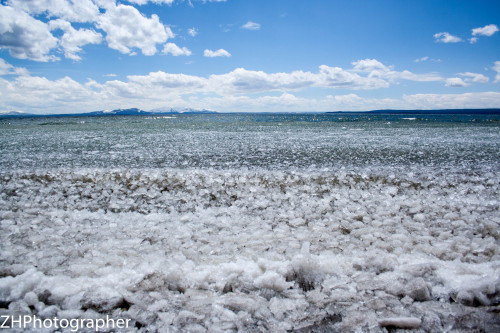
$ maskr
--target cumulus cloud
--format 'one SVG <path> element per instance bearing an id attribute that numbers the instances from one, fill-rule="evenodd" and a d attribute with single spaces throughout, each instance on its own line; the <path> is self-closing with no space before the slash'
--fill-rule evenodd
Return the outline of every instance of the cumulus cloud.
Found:
<path id="1" fill-rule="evenodd" d="M 0 73 L 8 75 L 0 79 L 0 110 L 14 109 L 29 112 L 68 112 L 69 108 L 78 112 L 122 107 L 124 105 L 133 105 L 147 110 L 165 105 L 165 101 L 179 107 L 196 107 L 216 109 L 221 111 L 242 110 L 254 111 L 263 109 L 280 111 L 329 110 L 366 110 L 384 108 L 404 109 L 415 108 L 496 107 L 500 101 L 500 93 L 484 93 L 448 95 L 433 94 L 404 96 L 400 98 L 364 98 L 351 92 L 335 95 L 335 91 L 380 89 L 398 83 L 402 80 L 417 81 L 441 81 L 450 87 L 462 87 L 475 82 L 486 82 L 488 78 L 481 74 L 466 72 L 457 74 L 457 77 L 445 79 L 433 73 L 414 73 L 404 70 L 399 72 L 375 59 L 362 59 L 352 63 L 352 68 L 346 69 L 324 65 L 320 66 L 317 71 L 300 71 L 270 73 L 239 68 L 226 73 L 201 76 L 169 73 L 158 71 L 143 75 L 131 75 L 121 80 L 110 74 L 108 81 L 101 83 L 91 80 L 84 84 L 79 83 L 68 77 L 57 80 L 50 80 L 42 77 L 30 76 L 26 73 L 23 77 L 12 75 L 18 73 L 17 69 L 4 61 L 0 61 Z M 295 92 L 313 88 L 329 89 L 329 95 L 319 99 L 299 97 Z M 500 82 L 500 60 L 493 67 L 498 74 L 496 79 Z M 63 20 L 59 25 L 65 25 Z"/>
<path id="2" fill-rule="evenodd" d="M 199 108 L 208 108 L 220 111 L 302 111 L 306 110 L 325 111 L 343 110 L 350 111 L 381 109 L 434 109 L 457 108 L 486 108 L 497 107 L 500 103 L 500 92 L 491 92 L 456 94 L 422 94 L 404 95 L 398 98 L 365 98 L 353 93 L 336 95 L 330 94 L 322 98 L 305 98 L 286 91 L 277 94 L 269 93 L 255 97 L 236 93 L 225 95 L 219 92 L 220 87 L 213 87 L 214 79 L 180 74 L 168 74 L 160 71 L 141 76 L 129 76 L 126 81 L 112 80 L 102 83 L 92 81 L 82 84 L 67 77 L 56 80 L 51 80 L 41 77 L 16 77 L 10 81 L 0 78 L 0 110 L 22 110 L 27 112 L 42 113 L 54 112 L 66 113 L 70 110 L 80 112 L 123 107 L 123 105 L 133 105 L 145 110 L 163 106 L 188 107 Z M 205 94 L 210 91 L 216 94 Z"/>
<path id="3" fill-rule="evenodd" d="M 270 73 L 246 71 L 242 69 L 225 74 L 206 77 L 167 73 L 160 71 L 142 75 L 128 76 L 124 81 L 112 79 L 103 83 L 90 80 L 84 84 L 79 83 L 68 77 L 56 80 L 51 80 L 42 77 L 16 76 L 10 81 L 0 77 L 0 110 L 23 110 L 27 112 L 44 113 L 50 112 L 67 113 L 69 109 L 79 112 L 123 107 L 123 105 L 133 105 L 146 110 L 167 104 L 178 107 L 208 108 L 223 111 L 257 111 L 261 110 L 276 111 L 299 111 L 310 110 L 321 111 L 344 110 L 348 111 L 390 108 L 395 109 L 477 108 L 497 107 L 500 102 L 500 92 L 492 92 L 457 94 L 423 94 L 405 95 L 399 98 L 365 98 L 353 93 L 336 95 L 330 94 L 323 98 L 302 98 L 289 91 L 282 91 L 277 95 L 271 91 L 283 87 L 307 87 L 321 84 L 310 80 L 320 80 L 322 74 L 298 71 L 290 73 Z M 252 97 L 246 94 L 257 91 L 265 85 L 269 90 L 263 91 L 263 95 Z M 13 71 L 10 65 L 0 62 L 0 70 Z"/>
<path id="4" fill-rule="evenodd" d="M 116 7 L 116 0 L 93 0 L 94 3 L 100 8 L 104 9 L 108 9 Z"/>
<path id="5" fill-rule="evenodd" d="M 22 59 L 27 59 L 44 62 L 57 59 L 56 57 L 49 55 L 50 51 L 57 46 L 57 39 L 51 33 L 48 25 L 32 17 L 24 12 L 8 6 L 4 6 L 0 5 L 0 48 L 8 49 L 11 56 Z"/>
<path id="6" fill-rule="evenodd" d="M 453 78 L 449 78 L 445 80 L 447 88 L 448 87 L 464 87 L 468 85 L 466 82 L 465 82 L 460 78 L 457 77 Z"/>
<path id="7" fill-rule="evenodd" d="M 126 5 L 118 5 L 118 6 L 110 8 L 102 15 L 98 18 L 98 27 L 106 32 L 106 40 L 109 47 L 115 49 L 124 54 L 133 54 L 131 48 L 137 48 L 141 50 L 144 55 L 152 56 L 157 52 L 156 44 L 163 43 L 169 38 L 173 38 L 174 35 L 170 28 L 166 27 L 159 21 L 159 17 L 155 14 L 148 18 L 142 15 L 135 7 Z"/>
<path id="8" fill-rule="evenodd" d="M 206 78 L 191 75 L 181 74 L 176 74 L 166 73 L 162 71 L 156 71 L 158 72 L 153 72 L 146 75 L 133 75 L 127 77 L 130 83 L 135 84 L 142 86 L 148 86 L 152 87 L 156 86 L 162 88 L 179 88 L 200 89 L 204 89 L 208 87 L 208 82 Z"/>
<path id="9" fill-rule="evenodd" d="M 207 57 L 231 57 L 231 54 L 225 50 L 223 49 L 219 49 L 215 51 L 209 50 L 210 49 L 205 49 L 204 52 L 204 56 Z"/>
<path id="10" fill-rule="evenodd" d="M 77 30 L 72 27 L 70 23 L 61 19 L 57 19 L 49 22 L 49 26 L 52 30 L 59 29 L 65 32 L 61 38 L 60 37 L 59 43 L 62 48 L 64 52 L 65 57 L 77 61 L 82 59 L 77 53 L 82 51 L 81 47 L 88 44 L 97 44 L 101 43 L 102 39 L 102 35 L 92 30 L 86 29 L 81 28 Z"/>
<path id="11" fill-rule="evenodd" d="M 495 24 L 492 24 L 477 28 L 472 29 L 472 35 L 475 36 L 491 36 L 498 31 L 499 31 L 499 29 Z"/>
<path id="12" fill-rule="evenodd" d="M 125 54 L 134 55 L 138 52 L 150 56 L 158 53 L 157 44 L 164 44 L 164 53 L 175 55 L 190 55 L 191 51 L 185 47 L 181 48 L 171 43 L 165 45 L 165 41 L 176 36 L 169 27 L 160 22 L 158 15 L 145 16 L 135 6 L 123 4 L 114 0 L 4 0 L 0 6 L 0 49 L 7 49 L 13 57 L 38 61 L 52 61 L 59 60 L 54 51 L 60 51 L 68 58 L 78 61 L 84 45 L 101 43 L 104 35 L 108 47 Z M 177 0 L 128 0 L 135 5 L 141 5 L 149 3 L 172 5 Z M 231 56 L 228 52 L 222 49 L 215 51 L 207 51 L 208 56 Z M 198 32 L 194 27 L 187 30 L 190 36 L 196 36 Z M 74 23 L 92 24 L 97 31 L 88 26 L 81 28 Z M 226 0 L 198 0 L 202 2 L 222 2 Z M 62 34 L 55 30 L 62 30 Z"/>
<path id="13" fill-rule="evenodd" d="M 45 14 L 49 17 L 56 17 L 73 22 L 92 22 L 99 14 L 99 8 L 90 0 L 76 0 L 78 1 L 70 0 L 8 0 L 7 3 L 11 6 L 19 10 L 21 10 L 27 13 L 36 15 Z"/>
<path id="14" fill-rule="evenodd" d="M 255 22 L 249 21 L 240 27 L 243 29 L 252 30 L 260 30 L 261 26 L 260 24 Z"/>
<path id="15" fill-rule="evenodd" d="M 165 54 L 171 54 L 174 56 L 178 56 L 182 55 L 189 56 L 193 53 L 187 48 L 185 47 L 180 48 L 180 47 L 173 43 L 166 43 L 164 47 L 162 52 Z"/>
<path id="16" fill-rule="evenodd" d="M 375 59 L 362 59 L 364 60 L 360 60 L 352 62 L 353 68 L 355 71 L 366 72 L 379 71 L 383 71 L 385 72 L 390 70 L 390 68 L 386 66 L 377 60 Z"/>
<path id="17" fill-rule="evenodd" d="M 14 70 L 14 66 L 13 66 L 5 61 L 5 60 L 0 58 L 0 75 L 5 75 L 12 74 L 14 73 L 13 68 Z"/>
<path id="18" fill-rule="evenodd" d="M 182 94 L 189 93 L 214 93 L 226 96 L 235 94 L 262 93 L 275 91 L 286 92 L 314 87 L 365 90 L 389 87 L 390 83 L 400 79 L 418 81 L 425 80 L 429 81 L 444 80 L 432 74 L 415 74 L 407 71 L 399 72 L 388 70 L 384 71 L 384 75 L 373 75 L 373 72 L 380 71 L 380 68 L 390 68 L 375 60 L 365 59 L 367 60 L 353 63 L 357 70 L 362 69 L 367 72 L 359 73 L 354 70 L 346 70 L 339 67 L 333 67 L 322 65 L 317 72 L 301 71 L 270 73 L 239 68 L 224 74 L 215 74 L 207 77 L 179 74 L 171 74 L 160 71 L 145 75 L 127 76 L 128 82 L 120 81 L 108 84 L 115 89 L 120 89 L 130 94 L 143 95 L 149 98 L 154 95 L 161 96 L 170 93 Z"/>
<path id="19" fill-rule="evenodd" d="M 22 67 L 15 67 L 12 65 L 8 63 L 3 59 L 0 58 L 0 76 L 5 75 L 22 75 L 26 76 L 30 74 L 29 73 L 27 69 Z"/>
<path id="20" fill-rule="evenodd" d="M 308 72 L 296 71 L 289 73 L 266 73 L 262 71 L 253 71 L 242 68 L 237 68 L 230 73 L 219 75 L 211 75 L 209 78 L 210 82 L 215 86 L 219 87 L 220 93 L 247 93 L 269 91 L 281 91 L 289 89 L 300 89 L 314 84 L 315 76 Z"/>
<path id="21" fill-rule="evenodd" d="M 468 82 L 481 83 L 485 83 L 489 81 L 489 78 L 482 74 L 467 72 L 457 74 L 463 77 L 464 77 L 464 81 Z"/>
<path id="22" fill-rule="evenodd" d="M 334 88 L 355 89 L 353 90 L 364 89 L 376 89 L 389 87 L 389 83 L 377 75 L 371 75 L 363 76 L 343 69 L 339 67 L 333 67 L 322 65 L 319 72 L 319 79 L 315 86 L 322 86 Z M 367 71 L 369 69 L 358 66 L 357 70 L 362 70 L 358 68 L 363 68 L 362 71 Z"/>
<path id="23" fill-rule="evenodd" d="M 352 62 L 354 72 L 368 73 L 366 79 L 371 79 L 371 86 L 374 88 L 383 87 L 387 87 L 388 83 L 392 83 L 401 80 L 405 80 L 421 82 L 443 81 L 442 77 L 434 73 L 420 74 L 416 74 L 406 70 L 400 72 L 392 70 L 392 66 L 387 66 L 375 59 L 365 59 Z"/>
<path id="24" fill-rule="evenodd" d="M 452 35 L 447 32 L 442 32 L 434 34 L 434 37 L 436 42 L 449 43 L 455 43 L 460 42 L 463 40 L 461 38 Z"/>
<path id="25" fill-rule="evenodd" d="M 66 112 L 79 109 L 88 110 L 89 105 L 94 104 L 98 95 L 87 87 L 67 77 L 56 80 L 51 80 L 42 77 L 24 76 L 18 76 L 12 82 L 0 78 L 0 89 L 2 97 L 0 103 L 0 109 L 9 110 L 29 110 L 29 112 L 38 113 Z"/>

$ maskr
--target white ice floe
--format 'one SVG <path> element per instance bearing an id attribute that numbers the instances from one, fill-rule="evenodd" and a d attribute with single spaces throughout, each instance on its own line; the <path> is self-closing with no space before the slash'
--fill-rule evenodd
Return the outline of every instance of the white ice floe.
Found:
<path id="1" fill-rule="evenodd" d="M 131 170 L 81 169 L 76 171 L 65 170 L 4 172 L 0 173 L 0 263 L 0 315 L 35 314 L 44 318 L 101 318 L 106 315 L 130 319 L 136 329 L 154 331 L 288 331 L 383 331 L 385 326 L 420 329 L 424 331 L 467 331 L 471 329 L 494 331 L 498 326 L 497 310 L 500 300 L 499 213 L 499 176 L 493 172 L 464 173 L 434 170 L 369 169 L 301 171 L 170 169 Z"/>

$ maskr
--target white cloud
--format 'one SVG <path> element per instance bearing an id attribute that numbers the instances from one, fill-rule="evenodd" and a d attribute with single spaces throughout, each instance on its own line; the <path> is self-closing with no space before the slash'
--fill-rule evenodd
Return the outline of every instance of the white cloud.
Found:
<path id="1" fill-rule="evenodd" d="M 219 93 L 225 94 L 240 93 L 248 93 L 268 91 L 280 91 L 292 89 L 300 89 L 313 85 L 316 78 L 313 74 L 309 72 L 295 71 L 291 73 L 273 73 L 269 74 L 262 71 L 252 71 L 241 68 L 237 68 L 230 73 L 219 75 L 211 75 L 209 78 L 210 82 L 210 86 L 217 87 Z"/>
<path id="2" fill-rule="evenodd" d="M 90 0 L 12 0 L 8 0 L 7 3 L 13 7 L 27 13 L 36 15 L 45 14 L 49 17 L 56 17 L 73 22 L 92 22 L 99 14 L 99 8 Z"/>
<path id="3" fill-rule="evenodd" d="M 467 82 L 484 83 L 488 82 L 489 80 L 489 78 L 482 74 L 467 72 L 457 74 L 465 78 L 464 80 Z"/>
<path id="4" fill-rule="evenodd" d="M 400 72 L 392 70 L 392 66 L 387 66 L 375 59 L 365 59 L 352 62 L 354 72 L 369 73 L 365 79 L 372 79 L 371 84 L 372 89 L 380 87 L 387 87 L 388 83 L 392 83 L 401 80 L 405 80 L 421 82 L 443 81 L 442 77 L 434 73 L 420 74 L 416 74 L 406 70 Z"/>
<path id="5" fill-rule="evenodd" d="M 460 78 L 454 77 L 456 78 L 449 78 L 445 80 L 447 88 L 448 87 L 464 87 L 468 85 L 466 82 L 465 82 Z"/>
<path id="6" fill-rule="evenodd" d="M 356 71 L 364 72 L 381 71 L 386 72 L 390 70 L 390 68 L 382 64 L 382 63 L 375 59 L 362 59 L 364 60 L 360 60 L 352 62 L 353 68 Z"/>
<path id="7" fill-rule="evenodd" d="M 44 62 L 57 59 L 56 57 L 49 55 L 50 51 L 57 46 L 57 39 L 51 33 L 48 25 L 40 21 L 33 18 L 24 12 L 8 6 L 4 6 L 0 5 L 0 48 L 8 49 L 11 56 L 22 59 L 27 59 Z"/>
<path id="8" fill-rule="evenodd" d="M 475 44 L 477 42 L 478 38 L 476 37 L 471 37 L 469 40 L 470 44 Z"/>
<path id="9" fill-rule="evenodd" d="M 144 75 L 131 75 L 123 79 L 117 79 L 115 74 L 108 74 L 109 79 L 104 84 L 91 80 L 84 84 L 79 83 L 68 77 L 58 80 L 29 76 L 6 76 L 0 79 L 0 110 L 23 110 L 27 112 L 47 113 L 51 112 L 66 113 L 70 110 L 77 112 L 116 108 L 131 105 L 147 110 L 167 104 L 177 107 L 208 108 L 222 111 L 258 111 L 262 110 L 275 111 L 298 111 L 367 110 L 389 108 L 395 109 L 428 108 L 497 107 L 500 102 L 500 93 L 489 92 L 466 94 L 419 94 L 404 96 L 400 98 L 364 98 L 347 90 L 356 91 L 385 88 L 404 80 L 417 81 L 441 81 L 452 87 L 462 87 L 474 82 L 486 82 L 487 78 L 481 74 L 466 72 L 458 74 L 455 78 L 444 79 L 433 73 L 413 73 L 405 70 L 397 71 L 375 59 L 363 59 L 352 63 L 354 67 L 347 69 L 323 65 L 313 72 L 300 70 L 291 72 L 269 73 L 238 68 L 227 73 L 202 76 L 168 73 L 161 71 L 154 72 Z M 295 92 L 308 91 L 316 88 L 321 92 L 328 88 L 328 95 L 323 98 L 305 98 Z M 18 74 L 18 70 L 4 61 L 0 61 L 0 74 Z M 496 80 L 500 81 L 500 60 L 493 67 L 498 73 Z M 335 95 L 336 89 L 346 93 Z"/>
<path id="10" fill-rule="evenodd" d="M 140 76 L 130 76 L 128 84 L 134 85 L 133 90 L 137 91 L 146 86 L 149 92 L 166 87 L 171 88 L 187 88 L 177 93 L 215 93 L 227 96 L 233 94 L 260 93 L 275 91 L 285 92 L 315 87 L 339 89 L 365 90 L 386 88 L 400 80 L 405 80 L 421 82 L 426 81 L 444 81 L 444 79 L 432 73 L 428 74 L 415 74 L 408 71 L 397 72 L 389 70 L 381 71 L 380 68 L 390 68 L 375 60 L 365 59 L 368 61 L 361 61 L 353 63 L 358 70 L 361 68 L 366 71 L 361 74 L 351 70 L 345 70 L 339 67 L 332 67 L 324 65 L 320 66 L 318 72 L 295 71 L 287 73 L 268 73 L 261 71 L 255 71 L 239 68 L 224 74 L 211 75 L 207 78 L 177 74 L 169 74 L 160 71 Z M 154 93 L 162 96 L 167 92 L 158 90 Z M 136 82 L 141 83 L 135 87 Z"/>
<path id="11" fill-rule="evenodd" d="M 455 43 L 460 42 L 463 40 L 460 38 L 452 35 L 447 32 L 441 32 L 439 33 L 434 34 L 434 37 L 436 42 L 449 43 Z"/>
<path id="12" fill-rule="evenodd" d="M 499 29 L 495 24 L 492 24 L 477 28 L 472 29 L 472 35 L 475 36 L 479 35 L 480 36 L 491 36 L 498 31 L 499 31 Z"/>
<path id="13" fill-rule="evenodd" d="M 287 91 L 282 91 L 277 95 L 271 91 L 281 87 L 303 87 L 318 86 L 322 82 L 312 83 L 308 81 L 316 79 L 320 80 L 321 74 L 299 71 L 288 73 L 269 73 L 246 71 L 242 69 L 239 73 L 235 71 L 226 74 L 203 77 L 180 74 L 170 74 L 159 71 L 145 75 L 129 76 L 123 81 L 112 79 L 103 83 L 90 80 L 84 84 L 79 83 L 68 77 L 56 80 L 33 76 L 15 77 L 10 80 L 0 78 L 0 110 L 20 110 L 37 113 L 55 113 L 80 112 L 116 108 L 131 105 L 147 110 L 157 107 L 165 106 L 207 108 L 222 111 L 301 111 L 368 110 L 389 108 L 394 109 L 484 108 L 497 107 L 500 103 L 500 92 L 491 92 L 456 94 L 423 94 L 405 95 L 398 98 L 365 98 L 353 93 L 337 95 L 330 94 L 322 98 L 304 98 Z M 261 86 L 267 86 L 267 90 L 262 91 L 257 98 L 244 93 L 254 93 Z M 0 62 L 0 67 L 9 71 L 13 68 Z M 245 88 L 237 84 L 246 82 L 254 88 Z M 232 82 L 224 82 L 232 78 Z M 253 81 L 247 77 L 253 77 Z"/>
<path id="14" fill-rule="evenodd" d="M 149 18 L 144 16 L 134 7 L 126 5 L 120 5 L 106 10 L 105 14 L 101 15 L 98 20 L 98 27 L 107 33 L 106 38 L 109 47 L 115 49 L 124 54 L 132 54 L 131 48 L 137 48 L 141 50 L 144 55 L 153 55 L 157 53 L 156 44 L 163 43 L 169 38 L 175 37 L 170 28 L 166 27 L 160 23 L 158 15 L 154 14 Z"/>
<path id="15" fill-rule="evenodd" d="M 0 78 L 0 91 L 3 91 L 0 106 L 1 109 L 10 110 L 14 109 L 19 110 L 29 110 L 29 112 L 40 113 L 67 112 L 73 110 L 83 109 L 87 110 L 89 104 L 94 104 L 98 95 L 87 87 L 67 77 L 53 81 L 42 77 L 24 76 L 20 76 L 11 82 Z"/>
<path id="16" fill-rule="evenodd" d="M 198 89 L 205 90 L 208 86 L 208 82 L 205 78 L 196 76 L 181 74 L 175 74 L 167 73 L 160 71 L 153 72 L 146 75 L 136 75 L 127 77 L 130 83 L 139 85 L 140 86 L 145 86 L 162 88 L 169 88 L 167 89 L 178 88 Z"/>
<path id="17" fill-rule="evenodd" d="M 188 34 L 193 37 L 195 37 L 198 33 L 197 29 L 193 27 L 193 28 L 188 29 Z"/>
<path id="18" fill-rule="evenodd" d="M 449 94 L 422 94 L 406 95 L 402 97 L 405 104 L 405 108 L 416 109 L 444 109 L 489 108 L 497 108 L 500 103 L 500 92 L 479 92 L 477 93 Z"/>
<path id="19" fill-rule="evenodd" d="M 0 58 L 0 75 L 4 75 L 13 74 L 14 72 L 14 66 L 13 66 L 5 61 L 4 59 Z"/>
<path id="20" fill-rule="evenodd" d="M 116 7 L 116 0 L 93 0 L 93 1 L 99 8 L 108 9 Z"/>
<path id="21" fill-rule="evenodd" d="M 144 5 L 148 3 L 149 2 L 157 4 L 165 4 L 170 5 L 176 0 L 127 0 L 128 2 L 133 3 L 140 5 Z"/>
<path id="22" fill-rule="evenodd" d="M 360 89 L 376 89 L 389 87 L 389 83 L 385 80 L 375 75 L 362 76 L 356 73 L 350 72 L 338 67 L 330 67 L 323 64 L 320 68 L 319 77 L 315 85 L 316 86 L 321 86 L 334 88 L 353 89 L 357 90 Z M 368 67 L 364 67 L 368 63 L 363 63 L 355 62 L 356 70 L 368 71 Z"/>
<path id="23" fill-rule="evenodd" d="M 173 4 L 176 0 L 126 0 L 126 1 L 139 5 L 145 5 L 149 3 L 152 3 L 160 5 L 165 4 L 169 5 Z M 209 2 L 225 2 L 228 0 L 196 0 L 204 3 Z M 187 0 L 189 6 L 193 7 L 193 4 L 190 2 L 193 0 Z M 179 2 L 185 1 L 183 0 L 177 0 Z"/>
<path id="24" fill-rule="evenodd" d="M 395 82 L 399 80 L 405 80 L 419 82 L 430 82 L 443 81 L 443 78 L 439 75 L 435 73 L 416 74 L 406 70 L 401 72 L 393 71 L 388 72 L 385 76 L 391 83 Z"/>
<path id="25" fill-rule="evenodd" d="M 316 73 L 300 71 L 295 71 L 287 73 L 268 73 L 261 71 L 254 71 L 238 68 L 226 74 L 211 75 L 207 78 L 180 74 L 168 74 L 160 71 L 140 76 L 128 76 L 129 82 L 118 84 L 133 86 L 132 90 L 137 92 L 146 89 L 143 93 L 148 94 L 153 93 L 163 97 L 167 93 L 172 93 L 174 88 L 178 89 L 177 94 L 190 93 L 215 93 L 226 96 L 234 94 L 261 93 L 276 91 L 286 92 L 292 90 L 299 90 L 314 87 L 362 90 L 384 88 L 389 86 L 391 82 L 401 79 L 419 81 L 435 81 L 443 79 L 432 74 L 416 74 L 406 71 L 401 72 L 389 71 L 385 73 L 386 77 L 373 76 L 371 71 L 363 76 L 357 73 L 337 67 L 322 65 Z M 163 91 L 164 87 L 170 91 Z"/>
<path id="26" fill-rule="evenodd" d="M 173 43 L 166 43 L 164 47 L 162 52 L 165 54 L 171 54 L 174 56 L 178 56 L 182 55 L 189 56 L 193 53 L 190 50 L 185 47 L 180 48 L 180 47 Z"/>
<path id="27" fill-rule="evenodd" d="M 437 59 L 431 58 L 429 56 L 425 56 L 414 60 L 415 63 L 416 61 L 416 63 L 429 61 L 434 62 L 441 62 L 441 59 Z"/>
<path id="28" fill-rule="evenodd" d="M 414 60 L 414 62 L 423 62 L 429 60 L 429 57 L 427 56 L 425 56 Z"/>
<path id="29" fill-rule="evenodd" d="M 0 58 L 0 76 L 5 75 L 20 75 L 25 76 L 29 75 L 29 73 L 27 69 L 22 67 L 15 67 L 12 65 L 6 62 L 4 59 Z"/>
<path id="30" fill-rule="evenodd" d="M 61 19 L 57 19 L 49 22 L 50 30 L 61 29 L 64 33 L 59 42 L 59 43 L 63 49 L 65 57 L 76 61 L 81 60 L 81 57 L 76 54 L 82 51 L 81 46 L 89 44 L 98 44 L 102 42 L 102 35 L 92 30 L 80 28 L 79 30 L 74 29 L 69 22 L 65 21 Z"/>
<path id="31" fill-rule="evenodd" d="M 496 61 L 495 60 L 494 65 L 492 69 L 497 72 L 496 76 L 495 77 L 495 81 L 493 82 L 497 83 L 500 82 L 500 61 Z"/>
<path id="32" fill-rule="evenodd" d="M 210 49 L 205 49 L 204 52 L 204 56 L 207 57 L 230 57 L 231 55 L 230 53 L 223 49 L 219 49 L 215 51 L 209 50 Z"/>
<path id="33" fill-rule="evenodd" d="M 261 26 L 259 23 L 251 22 L 253 21 L 249 21 L 240 27 L 243 29 L 252 30 L 260 30 Z"/>
<path id="34" fill-rule="evenodd" d="M 247 96 L 232 96 L 220 98 L 215 97 L 197 99 L 193 107 L 203 108 L 203 107 L 221 111 L 248 111 L 252 112 L 265 110 L 268 111 L 302 111 L 306 110 L 323 111 L 364 111 L 382 109 L 449 109 L 472 108 L 490 108 L 497 107 L 500 102 L 500 92 L 483 92 L 481 93 L 447 94 L 424 94 L 404 95 L 399 98 L 367 98 L 361 97 L 356 94 L 335 95 L 337 96 L 328 95 L 324 98 L 320 99 L 312 99 L 302 98 L 289 94 L 283 94 L 280 96 L 266 96 L 255 98 L 251 98 Z"/>

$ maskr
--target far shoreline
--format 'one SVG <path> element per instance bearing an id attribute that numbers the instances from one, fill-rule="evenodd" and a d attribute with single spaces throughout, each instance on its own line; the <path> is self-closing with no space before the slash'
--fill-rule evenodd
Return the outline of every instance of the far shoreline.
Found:
<path id="1" fill-rule="evenodd" d="M 54 117 L 101 117 L 124 116 L 166 116 L 189 115 L 212 115 L 249 114 L 327 114 L 331 115 L 368 114 L 401 115 L 500 115 L 500 108 L 463 109 L 446 109 L 424 110 L 420 109 L 408 110 L 387 109 L 364 111 L 295 111 L 287 112 L 283 111 L 269 112 L 220 112 L 208 110 L 172 111 L 163 112 L 151 111 L 146 111 L 136 108 L 118 109 L 110 111 L 98 111 L 78 113 L 54 114 L 38 114 L 19 112 L 14 111 L 5 113 L 0 113 L 0 119 L 11 118 L 31 118 Z"/>

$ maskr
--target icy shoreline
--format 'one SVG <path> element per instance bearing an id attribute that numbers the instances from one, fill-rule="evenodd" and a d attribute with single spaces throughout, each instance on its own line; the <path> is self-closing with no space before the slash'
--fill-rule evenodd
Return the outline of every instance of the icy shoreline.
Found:
<path id="1" fill-rule="evenodd" d="M 6 172 L 0 174 L 1 230 L 0 315 L 35 314 L 41 317 L 82 318 L 101 318 L 107 316 L 131 319 L 137 329 L 153 331 L 300 331 L 357 331 L 384 332 L 385 326 L 412 325 L 421 331 L 493 332 L 499 328 L 500 277 L 499 236 L 499 175 L 491 170 L 472 172 L 425 170 L 402 170 L 300 171 L 185 170 L 105 170 Z"/>

